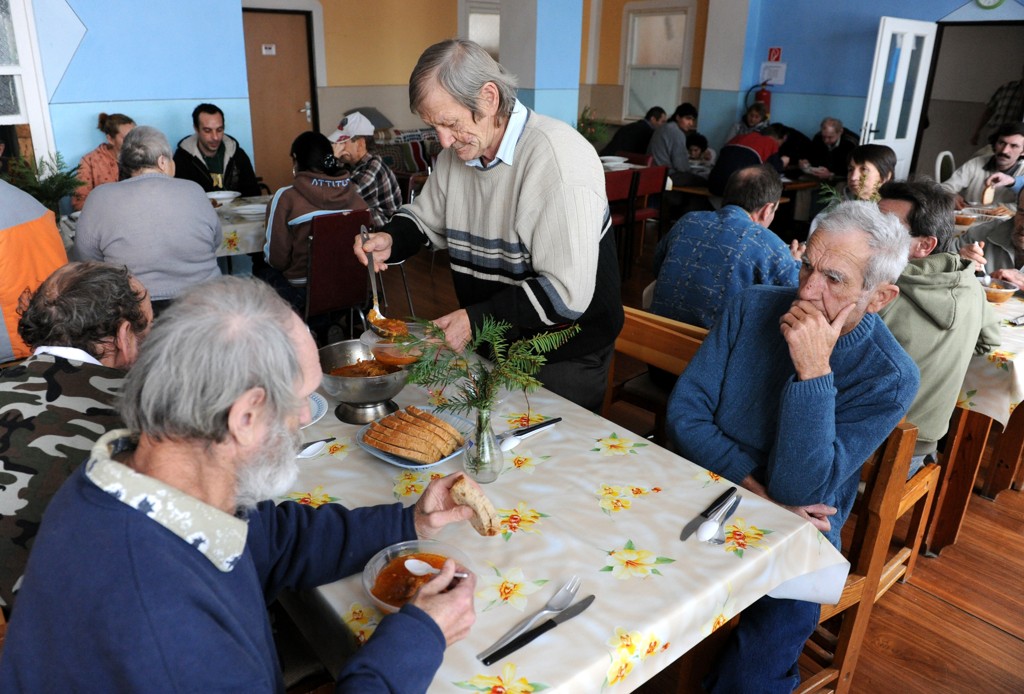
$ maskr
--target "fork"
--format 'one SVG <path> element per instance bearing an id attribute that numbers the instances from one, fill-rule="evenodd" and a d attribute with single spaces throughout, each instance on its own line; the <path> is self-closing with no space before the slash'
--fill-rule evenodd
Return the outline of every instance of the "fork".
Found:
<path id="1" fill-rule="evenodd" d="M 476 656 L 481 661 L 488 657 L 523 633 L 527 631 L 543 617 L 560 612 L 571 605 L 581 585 L 581 580 L 577 575 L 573 575 L 551 598 L 542 609 L 530 617 L 526 618 L 516 625 L 489 648 Z"/>

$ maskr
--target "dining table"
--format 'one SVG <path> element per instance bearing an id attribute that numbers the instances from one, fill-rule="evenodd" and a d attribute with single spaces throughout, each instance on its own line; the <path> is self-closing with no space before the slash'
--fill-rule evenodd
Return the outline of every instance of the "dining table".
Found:
<path id="1" fill-rule="evenodd" d="M 997 423 L 1005 430 L 1014 411 L 1024 397 L 1024 295 L 1018 292 L 1003 303 L 990 303 L 998 320 L 1001 345 L 987 352 L 971 358 L 959 396 L 950 431 L 958 440 L 955 450 L 948 456 L 924 544 L 926 552 L 936 556 L 945 547 L 956 542 L 972 494 L 976 488 L 978 474 L 993 426 Z M 991 498 L 1000 490 L 986 483 L 986 497 Z"/>
<path id="2" fill-rule="evenodd" d="M 240 197 L 217 208 L 223 234 L 223 240 L 216 254 L 219 258 L 262 252 L 266 241 L 266 210 L 271 198 L 268 194 L 259 196 Z"/>
<path id="3" fill-rule="evenodd" d="M 532 393 L 505 392 L 490 415 L 496 434 L 558 417 L 563 420 L 524 440 L 505 455 L 502 473 L 482 489 L 497 509 L 500 525 L 496 536 L 481 536 L 468 522 L 447 525 L 436 539 L 460 549 L 476 576 L 475 599 L 476 621 L 468 637 L 448 647 L 430 692 L 483 691 L 631 692 L 753 603 L 766 595 L 832 604 L 838 600 L 850 567 L 846 560 L 809 522 L 766 499 L 740 489 L 741 504 L 725 525 L 722 545 L 705 543 L 693 536 L 681 541 L 681 530 L 727 489 L 731 482 L 543 388 Z M 360 443 L 364 425 L 345 423 L 336 414 L 351 412 L 320 390 L 311 397 L 315 420 L 302 431 L 305 442 L 334 437 L 314 458 L 298 460 L 299 476 L 291 491 L 280 498 L 311 505 L 342 504 L 351 507 L 385 503 L 414 504 L 430 480 L 462 471 L 464 453 L 437 465 L 396 464 Z M 308 592 L 285 596 L 283 603 L 330 672 L 337 672 L 347 655 L 369 639 L 385 615 L 373 606 L 358 574 Z M 476 657 L 523 618 L 537 612 L 574 574 L 583 582 L 576 598 L 596 596 L 590 608 L 489 667 Z M 395 407 L 435 408 L 446 401 L 445 392 L 408 383 L 394 399 Z M 474 428 L 469 419 L 446 415 L 470 439 Z"/>

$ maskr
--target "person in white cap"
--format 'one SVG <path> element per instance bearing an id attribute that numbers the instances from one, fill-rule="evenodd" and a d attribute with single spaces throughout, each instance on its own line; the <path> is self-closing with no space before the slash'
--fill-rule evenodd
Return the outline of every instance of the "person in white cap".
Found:
<path id="1" fill-rule="evenodd" d="M 382 228 L 402 205 L 400 186 L 395 175 L 379 156 L 369 151 L 368 142 L 373 142 L 374 128 L 371 122 L 359 112 L 354 112 L 342 118 L 337 128 L 328 138 L 331 142 L 335 158 L 344 164 L 351 171 L 351 180 L 356 184 L 360 195 L 369 207 L 375 228 Z"/>

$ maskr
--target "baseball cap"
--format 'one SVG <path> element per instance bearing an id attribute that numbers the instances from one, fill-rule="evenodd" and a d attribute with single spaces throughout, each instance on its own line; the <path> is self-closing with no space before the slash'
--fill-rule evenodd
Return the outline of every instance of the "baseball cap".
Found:
<path id="1" fill-rule="evenodd" d="M 342 118 L 334 132 L 328 136 L 328 140 L 333 143 L 348 141 L 353 138 L 361 136 L 366 137 L 372 137 L 374 133 L 374 127 L 370 121 L 359 112 L 354 112 Z"/>

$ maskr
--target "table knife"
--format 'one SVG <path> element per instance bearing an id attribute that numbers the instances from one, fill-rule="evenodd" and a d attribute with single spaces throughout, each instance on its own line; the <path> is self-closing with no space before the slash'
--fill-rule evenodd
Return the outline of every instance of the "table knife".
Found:
<path id="1" fill-rule="evenodd" d="M 555 417 L 530 426 L 513 429 L 504 432 L 498 437 L 499 441 L 509 436 L 513 436 L 517 438 L 524 438 L 533 434 L 547 427 L 562 421 L 562 417 Z"/>
<path id="2" fill-rule="evenodd" d="M 732 486 L 713 501 L 711 505 L 690 521 L 684 527 L 680 535 L 680 540 L 684 541 L 698 529 L 700 525 L 708 519 L 712 515 L 721 509 L 737 491 L 736 486 Z"/>
<path id="3" fill-rule="evenodd" d="M 574 617 L 588 608 L 595 599 L 595 595 L 589 595 L 537 626 L 516 638 L 500 649 L 483 660 L 483 665 L 490 665 L 500 660 L 526 645 L 541 635 L 552 629 L 556 626 Z"/>

